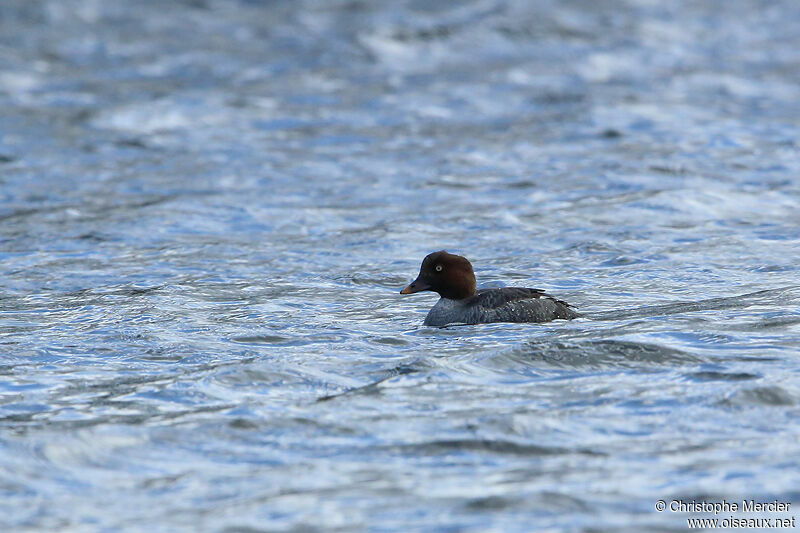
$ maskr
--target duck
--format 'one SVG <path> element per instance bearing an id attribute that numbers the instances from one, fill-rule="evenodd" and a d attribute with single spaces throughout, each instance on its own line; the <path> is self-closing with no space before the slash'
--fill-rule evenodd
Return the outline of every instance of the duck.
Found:
<path id="1" fill-rule="evenodd" d="M 458 324 L 467 325 L 502 322 L 525 323 L 541 323 L 559 319 L 569 320 L 581 316 L 571 305 L 550 295 L 539 289 L 512 287 L 476 289 L 476 280 L 472 265 L 465 257 L 442 250 L 428 254 L 422 262 L 418 277 L 399 292 L 404 295 L 427 291 L 437 292 L 440 298 L 426 316 L 423 325 L 439 327 Z"/>

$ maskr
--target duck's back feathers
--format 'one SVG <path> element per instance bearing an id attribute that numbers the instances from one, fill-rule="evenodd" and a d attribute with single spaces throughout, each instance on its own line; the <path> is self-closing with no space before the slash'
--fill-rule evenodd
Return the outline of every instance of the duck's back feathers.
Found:
<path id="1" fill-rule="evenodd" d="M 469 305 L 478 305 L 482 307 L 492 308 L 496 308 L 514 301 L 533 298 L 539 298 L 543 296 L 547 296 L 543 290 L 539 289 L 512 287 L 502 287 L 504 288 L 481 289 L 476 291 L 475 295 L 466 302 Z"/>
<path id="2" fill-rule="evenodd" d="M 472 297 L 462 300 L 451 300 L 443 298 L 432 308 L 425 320 L 425 325 L 440 326 L 457 323 L 468 324 L 499 322 L 545 322 L 557 319 L 571 319 L 580 316 L 570 305 L 547 294 L 540 289 L 520 288 L 512 288 L 479 289 Z"/>

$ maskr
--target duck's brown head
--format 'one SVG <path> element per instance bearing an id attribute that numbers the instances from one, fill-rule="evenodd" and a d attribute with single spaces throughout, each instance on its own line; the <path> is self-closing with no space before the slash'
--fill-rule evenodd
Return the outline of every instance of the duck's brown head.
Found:
<path id="1" fill-rule="evenodd" d="M 400 294 L 411 294 L 423 291 L 434 291 L 444 298 L 459 300 L 474 296 L 476 288 L 476 281 L 472 266 L 466 258 L 442 250 L 428 255 L 423 261 L 417 279 L 402 290 Z"/>

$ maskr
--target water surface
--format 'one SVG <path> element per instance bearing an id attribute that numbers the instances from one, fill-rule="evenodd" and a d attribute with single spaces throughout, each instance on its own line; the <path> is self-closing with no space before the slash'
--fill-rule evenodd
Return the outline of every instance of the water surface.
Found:
<path id="1" fill-rule="evenodd" d="M 0 6 L 0 499 L 3 530 L 118 531 L 392 530 L 459 531 L 685 531 L 687 514 L 654 511 L 657 499 L 775 499 L 800 504 L 800 363 L 800 180 L 800 6 L 794 2 L 628 2 L 480 1 L 449 3 L 186 1 L 8 0 Z M 586 317 L 546 324 L 496 324 L 439 329 L 420 326 L 435 295 L 399 296 L 427 253 L 444 248 L 471 258 L 480 283 L 539 287 L 575 304 Z"/>

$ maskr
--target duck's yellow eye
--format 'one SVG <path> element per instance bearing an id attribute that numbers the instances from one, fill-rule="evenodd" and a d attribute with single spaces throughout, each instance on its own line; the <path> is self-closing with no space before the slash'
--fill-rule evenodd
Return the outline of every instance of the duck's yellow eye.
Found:
<path id="1" fill-rule="evenodd" d="M 442 265 L 437 265 L 436 264 L 435 269 L 437 272 L 441 272 L 443 268 Z"/>

